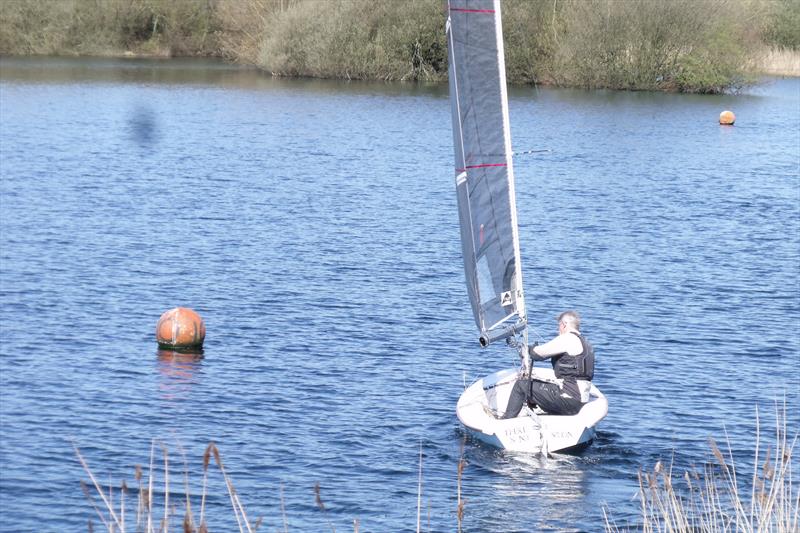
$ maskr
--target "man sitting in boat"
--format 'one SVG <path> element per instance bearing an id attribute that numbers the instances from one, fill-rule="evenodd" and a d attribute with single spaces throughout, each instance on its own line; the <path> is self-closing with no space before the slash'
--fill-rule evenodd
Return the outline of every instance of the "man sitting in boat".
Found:
<path id="1" fill-rule="evenodd" d="M 516 418 L 526 401 L 531 408 L 537 406 L 547 414 L 560 415 L 574 415 L 580 410 L 584 403 L 588 401 L 594 369 L 594 352 L 592 347 L 580 332 L 580 315 L 572 310 L 561 313 L 558 317 L 558 336 L 543 345 L 532 345 L 527 348 L 532 361 L 541 361 L 551 358 L 556 381 L 544 381 L 536 379 L 518 379 L 513 387 L 503 419 Z"/>

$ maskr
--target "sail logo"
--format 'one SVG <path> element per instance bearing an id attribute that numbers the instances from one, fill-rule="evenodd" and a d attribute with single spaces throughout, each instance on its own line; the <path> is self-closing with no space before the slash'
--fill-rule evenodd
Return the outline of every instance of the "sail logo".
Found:
<path id="1" fill-rule="evenodd" d="M 512 302 L 511 291 L 507 291 L 500 294 L 500 304 L 503 306 L 507 306 L 512 304 Z"/>

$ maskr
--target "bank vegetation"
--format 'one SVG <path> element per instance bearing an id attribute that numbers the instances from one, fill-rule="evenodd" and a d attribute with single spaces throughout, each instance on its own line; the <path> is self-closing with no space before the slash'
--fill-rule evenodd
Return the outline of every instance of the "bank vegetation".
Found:
<path id="1" fill-rule="evenodd" d="M 443 81 L 447 75 L 447 51 L 444 30 L 446 0 L 4 0 L 0 14 L 0 55 L 202 56 L 214 57 L 257 66 L 278 76 L 395 80 Z M 546 0 L 503 0 L 507 74 L 511 83 L 597 88 L 715 93 L 735 90 L 754 81 L 760 73 L 800 75 L 800 3 L 796 0 Z"/>

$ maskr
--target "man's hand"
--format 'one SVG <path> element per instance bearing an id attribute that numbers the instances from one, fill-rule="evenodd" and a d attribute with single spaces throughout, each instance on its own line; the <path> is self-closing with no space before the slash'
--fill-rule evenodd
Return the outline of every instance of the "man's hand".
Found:
<path id="1" fill-rule="evenodd" d="M 541 356 L 535 352 L 534 348 L 538 346 L 538 342 L 534 342 L 533 344 L 528 346 L 528 353 L 532 360 L 537 361 L 542 361 L 548 358 Z"/>

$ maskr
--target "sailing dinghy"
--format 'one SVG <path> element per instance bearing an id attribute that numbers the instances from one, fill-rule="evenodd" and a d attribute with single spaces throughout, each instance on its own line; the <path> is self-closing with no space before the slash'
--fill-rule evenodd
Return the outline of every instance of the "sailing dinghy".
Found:
<path id="1" fill-rule="evenodd" d="M 525 407 L 517 418 L 504 420 L 495 417 L 504 410 L 514 384 L 518 378 L 529 373 L 536 379 L 554 380 L 553 369 L 532 368 L 527 349 L 528 333 L 522 280 L 506 85 L 500 6 L 500 0 L 449 0 L 448 5 L 447 33 L 449 56 L 449 75 L 454 141 L 456 185 L 466 283 L 473 313 L 480 334 L 479 339 L 482 347 L 503 340 L 519 352 L 523 366 L 493 373 L 474 382 L 462 393 L 456 408 L 458 417 L 470 434 L 487 443 L 507 450 L 527 452 L 550 452 L 574 450 L 588 445 L 594 437 L 596 424 L 607 415 L 608 405 L 605 396 L 592 384 L 589 400 L 577 414 L 570 416 L 547 415 Z"/>

